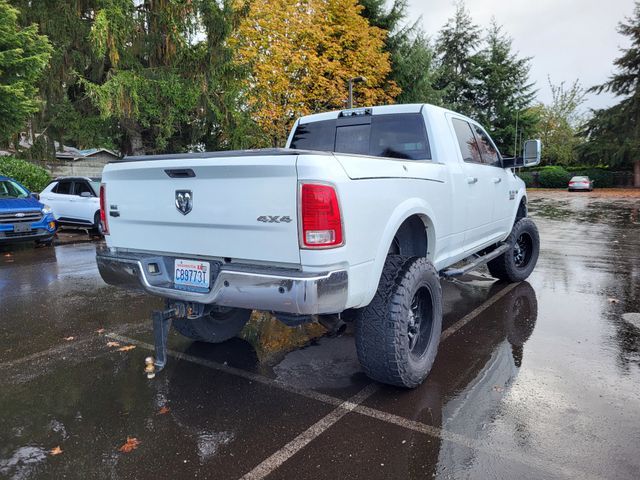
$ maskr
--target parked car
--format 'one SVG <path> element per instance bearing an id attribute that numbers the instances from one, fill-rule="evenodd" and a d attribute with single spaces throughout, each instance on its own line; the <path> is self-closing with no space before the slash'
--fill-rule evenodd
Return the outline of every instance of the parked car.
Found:
<path id="1" fill-rule="evenodd" d="M 528 217 L 525 183 L 514 174 L 514 166 L 533 166 L 540 162 L 540 140 L 525 141 L 523 158 L 503 158 L 485 129 L 469 117 L 434 106 L 417 104 L 384 106 L 322 113 L 301 118 L 295 124 L 285 149 L 128 157 L 105 166 L 100 194 L 107 247 L 98 249 L 97 264 L 106 283 L 144 290 L 167 299 L 166 309 L 153 314 L 157 369 L 165 365 L 168 322 L 186 337 L 215 344 L 235 336 L 249 319 L 252 309 L 272 311 L 285 324 L 294 325 L 319 319 L 355 319 L 356 350 L 365 374 L 378 381 L 405 387 L 416 387 L 425 379 L 435 359 L 441 335 L 443 306 L 440 279 L 459 276 L 485 263 L 493 277 L 510 282 L 521 282 L 533 272 L 539 253 L 539 235 L 535 223 Z"/>
<path id="2" fill-rule="evenodd" d="M 575 176 L 570 179 L 568 186 L 568 191 L 593 191 L 593 181 L 587 176 Z"/>
<path id="3" fill-rule="evenodd" d="M 60 225 L 85 228 L 89 228 L 98 233 L 102 234 L 99 209 L 100 210 L 99 196 L 100 178 L 78 177 L 61 177 L 51 182 L 40 194 L 40 199 L 48 204 L 53 210 L 55 216 Z"/>
<path id="4" fill-rule="evenodd" d="M 8 177 L 0 176 L 0 243 L 9 243 L 27 241 L 34 241 L 38 243 L 50 244 L 57 230 L 57 224 L 50 207 L 39 202 L 35 195 L 17 181 Z"/>

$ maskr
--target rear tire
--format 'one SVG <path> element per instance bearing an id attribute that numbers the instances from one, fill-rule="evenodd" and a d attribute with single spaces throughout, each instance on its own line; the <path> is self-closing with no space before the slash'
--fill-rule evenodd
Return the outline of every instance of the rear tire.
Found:
<path id="1" fill-rule="evenodd" d="M 535 224 L 530 218 L 522 218 L 515 223 L 511 232 L 506 242 L 511 248 L 498 257 L 488 262 L 487 266 L 491 275 L 496 278 L 511 282 L 519 282 L 525 280 L 531 273 L 535 267 L 539 255 L 540 245 L 539 233 Z"/>
<path id="2" fill-rule="evenodd" d="M 182 335 L 193 340 L 211 343 L 220 343 L 235 337 L 242 329 L 249 319 L 252 311 L 243 309 L 234 308 L 230 308 L 226 311 L 213 313 L 196 319 L 190 319 L 182 318 L 173 320 L 173 326 Z"/>
<path id="3" fill-rule="evenodd" d="M 442 293 L 438 273 L 430 262 L 425 258 L 419 257 L 409 258 L 396 255 L 389 255 L 385 263 L 376 295 L 370 304 L 358 312 L 355 334 L 358 357 L 364 372 L 371 378 L 383 383 L 410 388 L 418 387 L 429 373 L 436 356 L 441 333 L 442 321 Z"/>
<path id="4" fill-rule="evenodd" d="M 95 213 L 94 218 L 94 222 L 93 229 L 94 233 L 95 233 L 101 236 L 105 236 L 104 235 L 101 219 L 100 217 L 100 213 L 99 211 Z"/>

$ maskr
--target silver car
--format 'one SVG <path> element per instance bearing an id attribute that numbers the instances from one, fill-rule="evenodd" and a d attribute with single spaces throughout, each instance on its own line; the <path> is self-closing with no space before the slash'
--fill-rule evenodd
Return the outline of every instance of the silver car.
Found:
<path id="1" fill-rule="evenodd" d="M 568 191 L 576 191 L 580 190 L 585 191 L 593 191 L 593 181 L 587 176 L 575 176 L 570 179 L 568 186 Z"/>

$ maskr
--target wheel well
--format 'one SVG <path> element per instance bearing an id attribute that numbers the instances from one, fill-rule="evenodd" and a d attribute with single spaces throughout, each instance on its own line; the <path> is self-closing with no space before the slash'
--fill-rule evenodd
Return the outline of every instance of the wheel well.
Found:
<path id="1" fill-rule="evenodd" d="M 527 217 L 527 209 L 526 198 L 523 197 L 520 202 L 516 215 L 516 219 L 515 220 L 516 222 L 521 219 Z"/>
<path id="2" fill-rule="evenodd" d="M 389 254 L 396 254 L 413 257 L 426 257 L 428 254 L 428 239 L 425 222 L 419 215 L 413 215 L 405 220 L 398 229 L 394 237 L 389 250 Z"/>

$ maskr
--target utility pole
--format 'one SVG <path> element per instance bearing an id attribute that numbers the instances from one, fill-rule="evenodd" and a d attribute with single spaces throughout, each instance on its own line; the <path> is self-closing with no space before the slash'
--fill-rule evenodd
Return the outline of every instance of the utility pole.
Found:
<path id="1" fill-rule="evenodd" d="M 362 76 L 357 76 L 359 77 L 350 78 L 348 81 L 348 101 L 347 108 L 349 109 L 353 108 L 353 85 L 354 83 L 358 83 L 366 81 L 366 78 Z"/>

